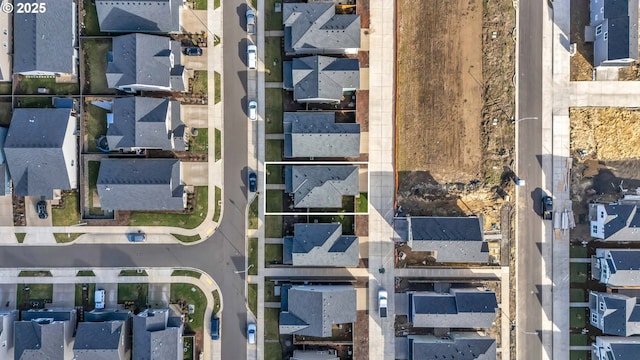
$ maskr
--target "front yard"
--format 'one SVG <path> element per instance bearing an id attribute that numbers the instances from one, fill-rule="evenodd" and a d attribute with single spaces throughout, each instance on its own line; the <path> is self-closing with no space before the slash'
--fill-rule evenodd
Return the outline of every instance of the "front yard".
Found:
<path id="1" fill-rule="evenodd" d="M 205 312 L 207 305 L 207 301 L 206 297 L 201 289 L 191 284 L 181 283 L 171 284 L 170 297 L 172 303 L 179 303 L 184 302 L 182 305 L 184 314 L 188 320 L 186 322 L 186 327 L 194 332 L 203 329 Z M 193 305 L 193 314 L 188 313 L 188 305 Z"/>
<path id="2" fill-rule="evenodd" d="M 62 198 L 63 204 L 57 207 L 52 207 L 51 212 L 53 226 L 71 226 L 80 223 L 80 218 L 78 194 L 77 191 L 65 191 Z"/>
<path id="3" fill-rule="evenodd" d="M 264 59 L 265 69 L 265 82 L 282 82 L 283 80 L 282 54 L 283 50 L 282 46 L 283 42 L 283 37 L 264 37 L 265 55 Z"/>
<path id="4" fill-rule="evenodd" d="M 279 340 L 279 318 L 280 308 L 264 308 L 264 322 L 265 330 L 264 328 L 265 339 L 272 340 Z"/>
<path id="5" fill-rule="evenodd" d="M 264 11 L 265 31 L 276 30 L 283 30 L 282 19 L 282 12 L 275 12 L 275 4 L 278 3 L 282 4 L 282 0 L 265 0 L 264 5 Z"/>
<path id="6" fill-rule="evenodd" d="M 283 264 L 283 245 L 279 244 L 265 244 L 265 266 L 272 264 Z"/>
<path id="7" fill-rule="evenodd" d="M 193 153 L 206 154 L 208 153 L 208 128 L 198 129 L 198 135 L 194 137 L 191 137 L 189 148 L 189 151 Z"/>
<path id="8" fill-rule="evenodd" d="M 270 238 L 279 238 L 283 236 L 283 229 L 282 216 L 278 215 L 269 215 L 265 217 L 265 237 Z"/>
<path id="9" fill-rule="evenodd" d="M 208 187 L 195 187 L 195 208 L 189 213 L 162 213 L 132 212 L 130 218 L 130 226 L 161 226 L 178 227 L 188 229 L 193 229 L 200 225 L 203 221 L 207 214 L 208 208 Z"/>
<path id="10" fill-rule="evenodd" d="M 283 90 L 275 88 L 267 88 L 265 91 L 265 118 L 266 134 L 274 134 L 283 133 Z"/>

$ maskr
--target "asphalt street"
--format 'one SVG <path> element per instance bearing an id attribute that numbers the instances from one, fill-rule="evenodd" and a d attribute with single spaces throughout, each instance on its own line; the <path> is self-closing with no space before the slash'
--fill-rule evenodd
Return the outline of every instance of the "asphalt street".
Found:
<path id="1" fill-rule="evenodd" d="M 542 194 L 542 117 L 542 35 L 543 1 L 525 1 L 519 3 L 519 27 L 518 40 L 519 50 L 518 59 L 519 63 L 518 92 L 518 140 L 517 145 L 518 158 L 516 175 L 526 181 L 526 186 L 518 188 L 517 226 L 518 230 L 516 264 L 517 271 L 516 308 L 517 354 L 526 354 L 526 359 L 542 359 L 542 293 L 541 258 L 542 220 L 538 213 Z"/>
<path id="2" fill-rule="evenodd" d="M 245 113 L 246 93 L 246 68 L 245 64 L 246 38 L 243 26 L 246 3 L 239 0 L 226 0 L 224 6 L 224 116 L 224 157 L 225 165 L 223 199 L 223 215 L 220 225 L 210 238 L 198 245 L 126 244 L 49 246 L 3 246 L 0 250 L 0 268 L 116 267 L 194 267 L 208 273 L 218 284 L 222 292 L 224 306 L 222 314 L 222 359 L 246 359 L 246 320 L 245 273 L 234 273 L 245 269 L 245 220 L 246 208 L 247 118 Z"/>

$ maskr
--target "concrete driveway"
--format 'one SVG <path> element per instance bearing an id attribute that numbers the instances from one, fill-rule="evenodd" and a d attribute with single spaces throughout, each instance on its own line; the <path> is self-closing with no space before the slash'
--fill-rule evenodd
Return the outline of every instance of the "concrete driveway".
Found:
<path id="1" fill-rule="evenodd" d="M 183 162 L 182 164 L 183 178 L 185 183 L 189 185 L 198 186 L 208 186 L 208 162 Z"/>
<path id="2" fill-rule="evenodd" d="M 181 8 L 181 25 L 183 33 L 196 34 L 200 34 L 207 31 L 207 10 L 196 10 Z"/>
<path id="3" fill-rule="evenodd" d="M 53 296 L 52 301 L 51 308 L 73 308 L 75 305 L 75 284 L 63 284 L 53 284 Z"/>
<path id="4" fill-rule="evenodd" d="M 200 49 L 202 49 L 202 56 L 186 56 L 182 51 L 181 60 L 182 64 L 184 65 L 186 69 L 191 70 L 207 70 L 208 64 L 207 60 L 208 56 L 207 51 L 208 53 L 208 48 L 204 47 Z"/>
<path id="5" fill-rule="evenodd" d="M 0 309 L 4 309 L 8 310 L 15 309 L 17 305 L 16 300 L 17 302 L 17 286 L 14 284 L 0 284 Z M 8 308 L 6 305 L 8 302 Z"/>
<path id="6" fill-rule="evenodd" d="M 153 283 L 149 283 L 148 298 L 148 302 L 152 307 L 157 308 L 161 308 L 169 306 L 170 294 L 170 288 L 171 284 Z"/>
<path id="7" fill-rule="evenodd" d="M 188 127 L 195 128 L 208 128 L 208 107 L 200 105 L 183 105 L 180 107 L 181 115 L 180 113 L 181 119 Z"/>
<path id="8" fill-rule="evenodd" d="M 51 206 L 49 201 L 47 201 L 47 213 L 49 216 L 45 219 L 39 219 L 36 207 L 37 202 L 41 200 L 39 197 L 25 197 L 25 213 L 27 226 L 52 226 L 51 211 Z"/>
<path id="9" fill-rule="evenodd" d="M 105 290 L 105 308 L 111 309 L 115 309 L 119 308 L 117 301 L 117 283 L 103 283 L 101 284 L 96 284 L 96 289 L 101 289 Z"/>
<path id="10" fill-rule="evenodd" d="M 12 196 L 9 195 L 5 196 L 0 196 L 0 226 L 13 226 L 13 211 Z"/>

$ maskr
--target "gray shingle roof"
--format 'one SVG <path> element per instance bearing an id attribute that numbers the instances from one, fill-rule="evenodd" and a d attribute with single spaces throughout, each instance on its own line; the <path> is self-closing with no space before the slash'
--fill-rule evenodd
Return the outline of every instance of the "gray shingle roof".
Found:
<path id="1" fill-rule="evenodd" d="M 84 313 L 84 321 L 89 322 L 96 322 L 113 321 L 118 320 L 125 321 L 129 320 L 132 315 L 131 311 L 126 310 L 112 309 L 96 309 Z"/>
<path id="2" fill-rule="evenodd" d="M 638 0 L 604 0 L 602 7 L 604 8 L 604 13 L 603 17 L 608 20 L 608 39 L 607 44 L 609 60 L 630 58 L 638 59 Z M 596 7 L 595 11 L 600 11 Z"/>
<path id="3" fill-rule="evenodd" d="M 284 154 L 285 158 L 308 157 L 358 157 L 360 153 L 360 125 L 355 123 L 335 123 L 335 113 L 331 112 L 284 112 Z"/>
<path id="4" fill-rule="evenodd" d="M 97 189 L 102 209 L 117 210 L 163 211 L 170 210 L 184 210 L 184 187 L 181 181 L 181 165 L 179 160 L 175 159 L 103 159 L 100 164 L 100 168 L 97 181 Z"/>
<path id="5" fill-rule="evenodd" d="M 352 323 L 356 321 L 356 289 L 349 285 L 301 285 L 288 288 L 288 312 L 280 312 L 280 334 L 291 334 L 321 337 L 331 337 L 332 324 L 339 324 Z"/>
<path id="6" fill-rule="evenodd" d="M 7 345 L 0 349 L 0 358 L 4 357 L 11 358 L 8 356 L 9 349 L 13 348 L 14 339 L 13 335 L 14 325 L 15 321 L 19 319 L 18 318 L 19 312 L 16 310 L 0 310 L 0 344 L 5 344 Z"/>
<path id="7" fill-rule="evenodd" d="M 413 335 L 408 337 L 410 360 L 435 360 L 440 359 L 463 360 L 495 360 L 497 355 L 497 347 L 496 340 L 492 338 L 479 335 L 475 333 L 460 333 L 451 333 L 449 337 L 437 337 L 430 335 Z"/>
<path id="8" fill-rule="evenodd" d="M 109 125 L 107 132 L 107 139 L 110 150 L 118 150 L 122 149 L 127 151 L 137 148 L 171 150 L 181 150 L 185 149 L 184 140 L 184 123 L 179 119 L 180 107 L 180 102 L 166 99 L 142 97 L 116 98 L 113 103 L 113 123 Z M 178 120 L 174 118 L 177 110 Z M 173 146 L 174 142 L 179 146 Z"/>
<path id="9" fill-rule="evenodd" d="M 452 288 L 449 293 L 423 292 L 414 292 L 408 293 L 409 299 L 409 319 L 415 327 L 456 328 L 488 328 L 492 326 L 498 307 L 495 292 L 478 290 L 473 288 L 456 289 Z"/>
<path id="10" fill-rule="evenodd" d="M 15 341 L 14 356 L 15 360 L 40 360 L 44 359 L 51 360 L 64 360 L 65 348 L 65 322 L 61 321 L 51 321 L 47 319 L 41 319 L 29 321 L 18 321 L 14 323 L 14 337 Z"/>
<path id="11" fill-rule="evenodd" d="M 297 208 L 340 208 L 342 205 L 342 196 L 354 196 L 359 194 L 359 179 L 357 166 L 285 166 L 285 191 L 294 195 L 294 206 Z"/>
<path id="12" fill-rule="evenodd" d="M 433 252 L 437 262 L 488 262 L 489 258 L 488 246 L 483 237 L 483 229 L 480 218 L 474 217 L 407 217 L 394 219 L 394 228 L 401 241 L 406 242 L 415 251 L 427 251 Z"/>
<path id="13" fill-rule="evenodd" d="M 593 278 L 609 286 L 640 286 L 640 250 L 620 249 L 596 249 L 596 254 L 592 258 L 592 269 L 591 274 Z"/>
<path id="14" fill-rule="evenodd" d="M 76 164 L 76 140 L 73 134 L 76 124 L 75 118 L 70 118 L 71 109 L 15 109 L 13 115 L 4 146 L 4 150 L 14 188 L 14 194 L 18 196 L 44 196 L 48 199 L 52 199 L 54 189 L 68 190 L 72 188 L 71 178 L 75 179 Z M 68 173 L 68 169 L 72 169 L 74 174 Z"/>
<path id="15" fill-rule="evenodd" d="M 592 355 L 591 359 L 596 360 L 602 359 L 625 360 L 634 360 L 638 358 L 638 352 L 640 352 L 640 337 L 628 337 L 606 336 L 597 336 L 596 341 L 592 346 Z"/>
<path id="16" fill-rule="evenodd" d="M 99 24 L 102 32 L 136 32 L 159 33 L 180 32 L 180 7 L 183 1 L 181 0 L 128 0 L 124 1 L 102 0 L 95 1 Z"/>
<path id="17" fill-rule="evenodd" d="M 332 350 L 294 350 L 292 357 L 288 360 L 341 360 L 337 356 L 335 350 L 331 349 Z"/>
<path id="18" fill-rule="evenodd" d="M 141 86 L 169 88 L 173 91 L 184 91 L 186 87 L 182 79 L 184 68 L 181 63 L 180 43 L 167 37 L 144 34 L 129 34 L 115 37 L 112 41 L 112 61 L 107 63 L 107 80 L 109 88 L 126 88 L 135 85 Z"/>
<path id="19" fill-rule="evenodd" d="M 108 322 L 82 322 L 78 324 L 74 345 L 74 349 L 75 360 L 125 360 L 125 347 L 124 343 L 126 340 L 125 321 L 110 321 Z"/>
<path id="20" fill-rule="evenodd" d="M 322 56 L 311 56 L 302 58 L 295 58 L 285 67 L 291 69 L 291 77 L 285 81 L 284 85 L 286 89 L 293 90 L 294 94 L 294 100 L 302 102 L 331 103 L 340 101 L 344 91 L 353 90 L 358 90 L 360 85 L 359 64 L 359 59 L 341 58 L 337 58 Z"/>
<path id="21" fill-rule="evenodd" d="M 635 297 L 630 297 L 619 294 L 611 294 L 596 292 L 591 292 L 589 298 L 589 308 L 591 313 L 590 320 L 591 324 L 601 330 L 604 334 L 622 336 L 640 335 L 640 319 L 637 318 L 640 314 L 640 305 Z"/>
<path id="22" fill-rule="evenodd" d="M 182 338 L 183 326 L 180 318 L 173 316 L 170 309 L 148 309 L 133 317 L 133 351 L 132 358 L 143 360 L 175 360 L 183 357 Z"/>
<path id="23" fill-rule="evenodd" d="M 38 2 L 46 4 L 46 11 L 41 13 L 13 13 L 13 23 L 14 27 L 13 36 L 13 73 L 21 73 L 34 71 L 76 74 L 75 52 L 74 48 L 76 41 L 76 4 L 71 0 L 38 0 Z M 13 0 L 15 9 L 21 3 L 35 3 L 30 0 Z"/>
<path id="24" fill-rule="evenodd" d="M 329 266 L 354 267 L 358 265 L 359 259 L 358 255 L 359 251 L 358 238 L 354 236 L 342 235 L 342 225 L 339 223 L 321 224 L 323 223 L 305 224 L 299 223 L 294 225 L 294 236 L 285 238 L 284 242 L 292 245 L 283 247 L 285 253 L 284 258 L 292 259 L 289 264 L 296 266 Z"/>
<path id="25" fill-rule="evenodd" d="M 590 219 L 594 225 L 599 224 L 598 228 L 601 228 L 595 233 L 591 232 L 593 236 L 609 241 L 627 241 L 640 240 L 640 212 L 637 205 L 623 204 L 599 204 L 595 203 L 589 205 L 589 215 Z"/>
<path id="26" fill-rule="evenodd" d="M 290 53 L 337 53 L 345 49 L 360 48 L 360 16 L 355 14 L 335 14 L 335 5 L 331 3 L 283 3 L 283 21 L 285 36 L 285 52 Z"/>

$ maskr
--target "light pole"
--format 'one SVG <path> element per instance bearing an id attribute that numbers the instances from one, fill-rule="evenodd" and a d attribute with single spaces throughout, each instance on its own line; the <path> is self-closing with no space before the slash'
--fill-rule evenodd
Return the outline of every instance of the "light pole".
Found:
<path id="1" fill-rule="evenodd" d="M 234 273 L 238 274 L 247 272 L 247 271 L 255 265 L 251 264 L 244 270 L 234 271 Z"/>
<path id="2" fill-rule="evenodd" d="M 538 120 L 538 117 L 527 117 L 519 119 L 518 119 L 513 122 L 515 123 L 520 122 L 526 120 Z"/>

